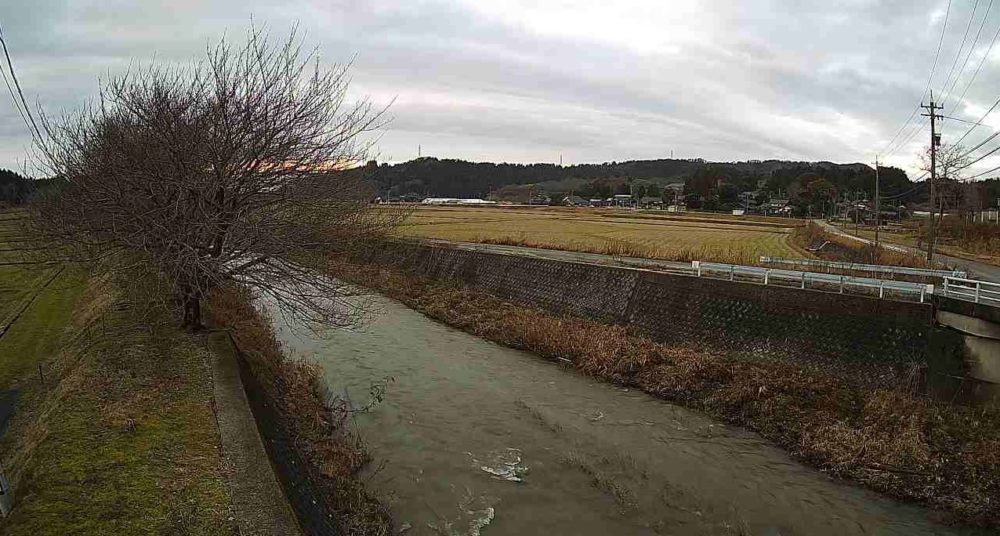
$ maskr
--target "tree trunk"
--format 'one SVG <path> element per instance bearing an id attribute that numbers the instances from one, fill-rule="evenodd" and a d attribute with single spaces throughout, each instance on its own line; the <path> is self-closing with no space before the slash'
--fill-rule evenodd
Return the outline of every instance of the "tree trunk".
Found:
<path id="1" fill-rule="evenodd" d="M 190 332 L 195 332 L 200 331 L 203 327 L 201 319 L 200 299 L 192 292 L 185 292 L 182 299 L 183 318 L 181 327 Z"/>

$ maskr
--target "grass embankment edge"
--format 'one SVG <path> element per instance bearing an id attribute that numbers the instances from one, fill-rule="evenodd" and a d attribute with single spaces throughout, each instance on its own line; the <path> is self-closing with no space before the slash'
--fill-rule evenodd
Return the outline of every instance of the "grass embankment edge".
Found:
<path id="1" fill-rule="evenodd" d="M 434 282 L 385 265 L 359 264 L 332 259 L 328 268 L 332 275 L 380 291 L 437 320 L 505 346 L 530 351 L 542 357 L 570 362 L 585 374 L 643 391 L 759 433 L 797 458 L 834 476 L 849 479 L 894 497 L 924 503 L 938 511 L 944 521 L 991 527 L 1000 527 L 1000 411 L 971 408 L 935 402 L 906 390 L 856 386 L 822 370 L 787 361 L 754 361 L 688 347 L 661 345 L 630 332 L 627 328 L 549 312 L 503 300 L 484 291 L 446 282 Z"/>
<path id="2" fill-rule="evenodd" d="M 342 400 L 326 398 L 322 371 L 317 364 L 287 358 L 263 312 L 254 307 L 248 294 L 236 289 L 223 289 L 215 293 L 209 301 L 207 311 L 211 324 L 229 330 L 233 342 L 268 400 L 272 402 L 294 449 L 308 465 L 306 470 L 316 485 L 316 491 L 334 512 L 338 533 L 347 536 L 379 536 L 392 534 L 392 521 L 386 505 L 366 489 L 361 473 L 371 460 L 362 441 L 350 431 L 347 421 L 350 409 Z"/>
<path id="3" fill-rule="evenodd" d="M 1 522 L 0 532 L 7 535 L 148 533 L 212 535 L 233 533 L 231 503 L 225 476 L 213 406 L 212 380 L 207 368 L 209 353 L 198 338 L 178 331 L 169 312 L 155 309 L 142 317 L 108 285 L 78 267 L 69 267 L 37 296 L 4 338 L 8 345 L 22 340 L 18 351 L 28 351 L 44 373 L 40 378 L 33 366 L 13 382 L 24 395 L 3 443 L 4 460 L 15 491 L 12 515 Z"/>

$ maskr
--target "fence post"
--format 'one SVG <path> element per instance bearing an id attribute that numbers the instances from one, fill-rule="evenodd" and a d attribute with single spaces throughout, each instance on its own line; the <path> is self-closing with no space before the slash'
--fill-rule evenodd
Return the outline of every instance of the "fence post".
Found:
<path id="1" fill-rule="evenodd" d="M 735 265 L 730 265 L 730 281 L 734 281 L 734 279 Z"/>
<path id="2" fill-rule="evenodd" d="M 879 292 L 879 297 L 881 300 L 884 296 L 884 280 L 882 281 L 880 281 Z"/>
<path id="3" fill-rule="evenodd" d="M 975 296 L 975 303 L 979 304 L 980 300 L 980 294 L 981 282 L 977 281 L 976 283 Z"/>
<path id="4" fill-rule="evenodd" d="M 8 517 L 11 513 L 13 494 L 9 482 L 6 477 L 3 467 L 0 464 L 0 514 L 4 517 Z"/>
<path id="5" fill-rule="evenodd" d="M 844 289 L 845 279 L 844 275 L 840 275 L 840 282 L 839 293 L 842 294 L 844 293 Z"/>
<path id="6" fill-rule="evenodd" d="M 801 272 L 801 289 L 805 289 L 806 287 L 806 272 L 802 271 L 804 272 Z"/>
<path id="7" fill-rule="evenodd" d="M 769 284 L 769 275 L 771 270 L 769 269 L 767 269 L 764 274 L 764 284 L 765 286 Z"/>
<path id="8" fill-rule="evenodd" d="M 944 276 L 943 281 L 943 294 L 946 298 L 948 296 L 949 288 L 949 278 Z"/>

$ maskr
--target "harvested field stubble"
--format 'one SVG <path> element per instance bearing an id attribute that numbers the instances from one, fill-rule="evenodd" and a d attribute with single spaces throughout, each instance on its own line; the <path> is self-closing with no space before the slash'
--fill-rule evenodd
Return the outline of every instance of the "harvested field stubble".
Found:
<path id="1" fill-rule="evenodd" d="M 795 456 L 835 476 L 852 479 L 871 488 L 904 499 L 919 501 L 946 512 L 951 520 L 982 526 L 1000 527 L 1000 412 L 994 409 L 977 409 L 935 402 L 904 388 L 887 388 L 849 382 L 818 367 L 782 360 L 755 361 L 684 346 L 666 346 L 632 334 L 624 327 L 550 313 L 508 302 L 483 291 L 446 283 L 434 282 L 391 268 L 333 260 L 329 268 L 331 275 L 379 290 L 432 318 L 506 346 L 529 351 L 546 358 L 570 361 L 581 372 L 623 385 L 634 387 L 760 433 Z"/>
<path id="2" fill-rule="evenodd" d="M 452 207 L 423 207 L 415 209 L 400 231 L 405 237 L 520 246 L 680 261 L 703 260 L 744 264 L 756 264 L 761 256 L 793 257 L 808 255 L 789 240 L 793 228 L 803 225 L 801 220 L 760 221 L 723 215 L 683 215 L 653 214 L 605 209 L 562 209 L 551 207 L 528 210 L 499 208 L 487 209 Z"/>

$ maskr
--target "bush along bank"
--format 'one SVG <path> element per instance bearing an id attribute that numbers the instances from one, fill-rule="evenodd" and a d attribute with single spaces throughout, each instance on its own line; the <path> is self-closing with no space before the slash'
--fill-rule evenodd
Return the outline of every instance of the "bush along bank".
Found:
<path id="1" fill-rule="evenodd" d="M 978 409 L 933 401 L 906 388 L 886 388 L 847 382 L 837 375 L 800 363 L 778 360 L 759 361 L 687 347 L 658 344 L 630 332 L 628 328 L 562 315 L 512 303 L 480 290 L 414 276 L 397 267 L 351 262 L 336 257 L 328 264 L 331 275 L 382 292 L 435 319 L 500 344 L 571 364 L 581 372 L 697 409 L 723 421 L 753 430 L 802 460 L 834 476 L 850 479 L 894 497 L 921 502 L 940 511 L 946 521 L 1000 528 L 1000 424 L 1000 410 Z"/>
<path id="2" fill-rule="evenodd" d="M 228 330 L 240 356 L 249 398 L 263 436 L 284 488 L 306 534 L 323 534 L 379 536 L 392 534 L 392 523 L 387 507 L 365 489 L 359 474 L 371 460 L 360 439 L 349 431 L 346 420 L 350 414 L 348 404 L 338 399 L 328 400 L 324 393 L 322 372 L 317 365 L 286 358 L 265 316 L 254 307 L 246 294 L 232 289 L 215 292 L 208 303 L 208 316 L 212 324 Z"/>

